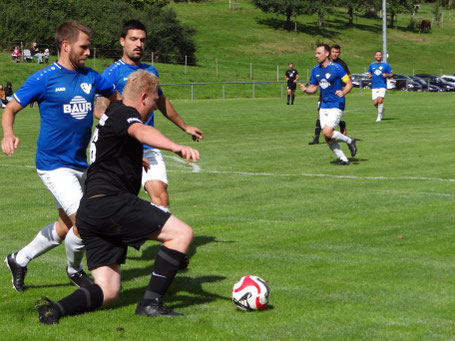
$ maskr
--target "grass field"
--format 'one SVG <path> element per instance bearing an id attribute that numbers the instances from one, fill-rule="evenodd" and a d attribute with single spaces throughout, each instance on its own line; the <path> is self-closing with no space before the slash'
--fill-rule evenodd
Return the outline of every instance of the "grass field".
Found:
<path id="1" fill-rule="evenodd" d="M 455 333 L 455 288 L 454 223 L 455 185 L 453 149 L 453 94 L 388 93 L 385 102 L 387 110 L 384 122 L 375 123 L 376 114 L 368 92 L 361 95 L 349 94 L 345 118 L 348 124 L 348 134 L 358 139 L 358 154 L 348 167 L 334 166 L 335 159 L 326 144 L 307 146 L 313 134 L 317 96 L 298 95 L 294 106 L 286 106 L 283 100 L 271 99 L 185 102 L 176 100 L 174 104 L 187 122 L 201 127 L 206 138 L 198 144 L 202 157 L 196 167 L 178 162 L 170 153 L 165 153 L 170 182 L 171 209 L 195 229 L 190 268 L 178 275 L 167 295 L 168 305 L 187 316 L 173 319 L 139 317 L 134 315 L 135 304 L 143 295 L 158 246 L 149 242 L 139 253 L 131 248 L 123 273 L 123 289 L 119 301 L 113 307 L 88 314 L 61 319 L 59 326 L 40 326 L 33 304 L 41 296 L 59 299 L 75 290 L 66 279 L 64 248 L 60 246 L 30 263 L 26 280 L 29 290 L 18 294 L 11 288 L 9 272 L 3 264 L 0 268 L 0 340 L 13 340 L 75 340 L 303 340 L 450 340 Z M 34 152 L 39 123 L 38 110 L 28 108 L 17 115 L 15 129 L 22 142 L 12 158 L 2 156 L 0 162 L 0 192 L 1 196 L 0 247 L 4 256 L 24 246 L 44 226 L 56 218 L 53 201 L 34 171 Z M 270 308 L 260 313 L 237 312 L 229 297 L 232 285 L 245 274 L 256 274 L 267 280 L 271 291 Z M 181 143 L 190 143 L 188 138 L 159 115 L 156 124 L 165 134 Z"/>

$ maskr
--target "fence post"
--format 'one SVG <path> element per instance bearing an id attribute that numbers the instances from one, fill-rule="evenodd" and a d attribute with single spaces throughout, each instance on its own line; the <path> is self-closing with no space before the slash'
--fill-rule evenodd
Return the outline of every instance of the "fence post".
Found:
<path id="1" fill-rule="evenodd" d="M 153 67 L 154 61 L 154 52 L 152 52 L 151 55 L 151 63 Z"/>
<path id="2" fill-rule="evenodd" d="M 309 69 L 306 70 L 307 72 L 306 82 L 309 82 Z"/>
<path id="3" fill-rule="evenodd" d="M 277 83 L 279 80 L 279 65 L 277 65 Z"/>
<path id="4" fill-rule="evenodd" d="M 93 63 L 93 67 L 95 70 L 96 66 L 96 47 L 94 48 Z"/>
<path id="5" fill-rule="evenodd" d="M 283 83 L 280 83 L 281 89 L 281 98 L 283 98 Z"/>
<path id="6" fill-rule="evenodd" d="M 253 74 L 253 65 L 254 64 L 250 63 L 250 80 L 252 80 Z"/>
<path id="7" fill-rule="evenodd" d="M 223 102 L 225 99 L 225 85 L 223 82 L 222 86 L 222 90 Z"/>
<path id="8" fill-rule="evenodd" d="M 184 73 L 187 74 L 187 57 L 185 54 L 185 62 Z"/>
<path id="9" fill-rule="evenodd" d="M 218 59 L 217 58 L 215 59 L 216 65 L 216 76 L 217 78 L 219 74 L 218 63 Z"/>
<path id="10" fill-rule="evenodd" d="M 359 83 L 359 95 L 363 94 L 362 93 L 362 81 L 364 80 L 360 80 Z"/>
<path id="11" fill-rule="evenodd" d="M 193 94 L 194 89 L 193 91 L 194 84 L 191 84 L 191 101 L 192 103 L 194 99 Z"/>
<path id="12" fill-rule="evenodd" d="M 252 97 L 254 101 L 255 98 L 255 82 L 253 82 L 252 85 Z"/>

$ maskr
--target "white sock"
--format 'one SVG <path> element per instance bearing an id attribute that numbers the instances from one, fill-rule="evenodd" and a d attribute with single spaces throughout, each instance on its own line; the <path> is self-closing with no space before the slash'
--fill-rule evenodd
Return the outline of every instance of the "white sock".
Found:
<path id="1" fill-rule="evenodd" d="M 338 131 L 334 130 L 332 137 L 333 140 L 340 141 L 344 142 L 348 144 L 352 142 L 352 139 L 349 137 L 344 135 Z"/>
<path id="2" fill-rule="evenodd" d="M 42 229 L 31 242 L 19 251 L 16 256 L 16 261 L 20 266 L 25 267 L 31 260 L 48 251 L 52 249 L 60 244 L 62 240 L 58 235 L 55 229 L 55 221 Z"/>
<path id="3" fill-rule="evenodd" d="M 70 276 L 79 271 L 82 270 L 81 262 L 84 255 L 85 247 L 82 240 L 75 235 L 72 227 L 68 232 L 65 239 L 65 246 L 68 268 L 68 272 Z"/>
<path id="4" fill-rule="evenodd" d="M 382 115 L 383 113 L 383 106 L 384 108 L 383 102 L 382 104 L 378 104 L 378 116 Z"/>
<path id="5" fill-rule="evenodd" d="M 337 158 L 343 161 L 348 162 L 349 162 L 347 158 L 343 152 L 340 148 L 338 143 L 334 140 L 333 139 L 329 140 L 328 144 L 333 153 L 335 154 Z"/>

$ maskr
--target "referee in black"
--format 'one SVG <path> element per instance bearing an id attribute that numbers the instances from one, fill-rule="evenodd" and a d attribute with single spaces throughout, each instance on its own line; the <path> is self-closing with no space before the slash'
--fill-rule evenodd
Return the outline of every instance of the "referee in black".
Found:
<path id="1" fill-rule="evenodd" d="M 352 81 L 352 76 L 349 69 L 347 65 L 339 56 L 341 52 L 341 48 L 340 45 L 335 44 L 331 46 L 331 61 L 340 65 L 345 71 L 348 76 Z M 316 122 L 315 129 L 315 135 L 313 140 L 308 143 L 310 145 L 319 144 L 319 138 L 321 130 L 320 122 L 319 117 L 319 104 L 318 105 L 318 118 Z M 339 125 L 341 134 L 347 135 L 346 125 L 346 121 L 340 121 Z M 319 103 L 320 102 L 321 99 L 319 99 Z"/>
<path id="2" fill-rule="evenodd" d="M 144 295 L 138 303 L 135 311 L 136 315 L 172 317 L 182 315 L 163 305 L 163 296 L 171 284 L 184 259 L 193 237 L 193 230 L 184 222 L 148 202 L 137 197 L 141 187 L 142 166 L 147 167 L 142 161 L 143 151 L 143 144 L 174 152 L 188 162 L 199 160 L 199 152 L 191 147 L 177 144 L 168 139 L 153 127 L 143 124 L 148 118 L 151 111 L 157 108 L 159 80 L 156 76 L 146 70 L 139 70 L 130 75 L 123 90 L 123 100 L 111 104 L 100 119 L 93 135 L 90 151 L 91 164 L 88 170 L 84 193 L 76 217 L 76 225 L 86 247 L 87 264 L 96 283 L 77 290 L 57 302 L 44 298 L 35 303 L 40 322 L 46 324 L 55 324 L 64 316 L 81 314 L 111 303 L 117 299 L 121 289 L 121 276 L 120 265 L 125 263 L 128 245 L 138 249 L 146 240 L 156 240 L 162 242 L 154 262 L 153 271 Z"/>
<path id="3" fill-rule="evenodd" d="M 287 82 L 287 100 L 286 104 L 289 105 L 290 103 L 290 98 L 292 94 L 291 104 L 293 105 L 294 104 L 296 85 L 299 78 L 299 75 L 297 70 L 293 68 L 293 62 L 289 63 L 289 68 L 285 73 L 285 79 Z"/>

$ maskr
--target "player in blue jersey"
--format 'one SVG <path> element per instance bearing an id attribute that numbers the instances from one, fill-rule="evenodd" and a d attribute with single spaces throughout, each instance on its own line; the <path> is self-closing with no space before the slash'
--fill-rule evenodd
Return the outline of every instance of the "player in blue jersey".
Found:
<path id="1" fill-rule="evenodd" d="M 46 187 L 54 196 L 58 213 L 58 220 L 43 228 L 29 244 L 20 250 L 7 256 L 5 261 L 12 274 L 13 289 L 20 292 L 26 289 L 24 282 L 28 262 L 58 245 L 65 239 L 65 243 L 68 266 L 67 273 L 71 281 L 79 287 L 93 282 L 83 270 L 81 264 L 85 246 L 74 227 L 76 213 L 81 198 L 88 165 L 86 151 L 90 140 L 93 121 L 93 103 L 95 92 L 107 97 L 113 102 L 121 97 L 115 90 L 115 86 L 93 70 L 84 66 L 90 52 L 90 39 L 92 31 L 80 22 L 70 21 L 61 25 L 56 32 L 56 40 L 59 51 L 58 61 L 30 76 L 15 94 L 13 99 L 4 110 L 2 117 L 3 138 L 1 142 L 3 152 L 8 156 L 12 156 L 19 143 L 19 138 L 14 134 L 13 126 L 15 115 L 30 103 L 38 101 L 41 121 L 36 153 L 36 166 L 38 174 Z"/>
<path id="2" fill-rule="evenodd" d="M 381 51 L 375 51 L 375 57 L 376 61 L 370 64 L 368 71 L 369 75 L 369 78 L 372 78 L 372 98 L 373 104 L 377 109 L 378 115 L 376 121 L 377 123 L 383 119 L 385 109 L 383 103 L 387 88 L 387 79 L 393 76 L 392 70 L 389 64 L 382 61 L 383 56 Z"/>
<path id="3" fill-rule="evenodd" d="M 331 62 L 330 57 L 330 47 L 324 43 L 317 46 L 315 56 L 319 64 L 312 69 L 310 85 L 307 87 L 301 83 L 300 87 L 302 91 L 311 94 L 315 93 L 319 87 L 321 96 L 320 113 L 320 121 L 323 135 L 328 145 L 339 160 L 337 165 L 349 165 L 349 161 L 341 149 L 338 143 L 339 141 L 347 143 L 352 157 L 356 156 L 357 150 L 355 139 L 346 136 L 335 130 L 341 120 L 345 106 L 345 96 L 352 88 L 352 83 L 349 77 L 342 67 L 338 64 Z M 345 84 L 344 90 L 343 83 Z"/>
<path id="4" fill-rule="evenodd" d="M 157 70 L 153 66 L 140 62 L 144 55 L 147 33 L 145 25 L 137 20 L 131 20 L 123 24 L 120 40 L 123 50 L 122 58 L 112 65 L 107 68 L 103 73 L 105 77 L 116 85 L 117 90 L 121 93 L 128 77 L 133 72 L 143 68 L 159 77 Z M 169 211 L 169 198 L 167 190 L 168 182 L 165 164 L 161 153 L 159 149 L 144 146 L 144 158 L 147 162 L 142 175 L 142 184 L 151 199 L 152 203 L 165 211 Z M 158 108 L 163 115 L 186 133 L 192 136 L 193 140 L 198 141 L 203 138 L 203 134 L 201 130 L 196 127 L 187 125 L 164 94 L 160 88 L 159 90 Z M 103 113 L 107 107 L 108 101 L 99 96 L 96 101 L 95 110 L 97 116 Z M 146 124 L 154 127 L 154 113 L 152 112 Z"/>

